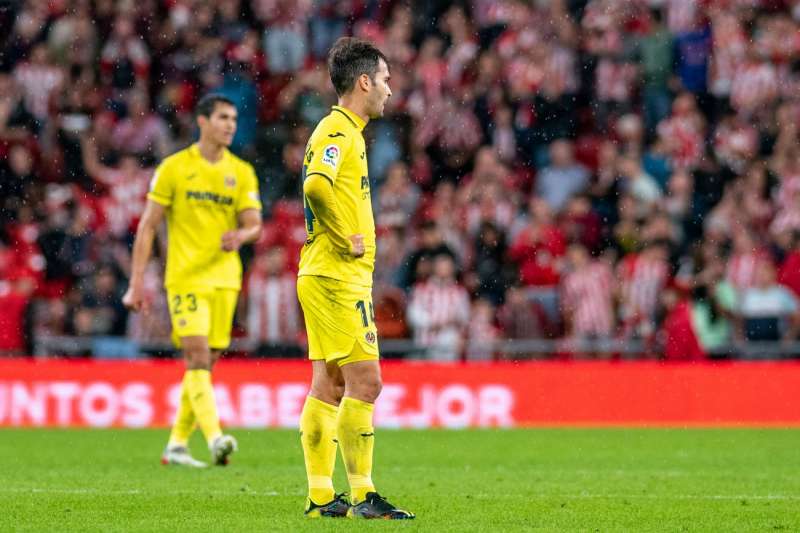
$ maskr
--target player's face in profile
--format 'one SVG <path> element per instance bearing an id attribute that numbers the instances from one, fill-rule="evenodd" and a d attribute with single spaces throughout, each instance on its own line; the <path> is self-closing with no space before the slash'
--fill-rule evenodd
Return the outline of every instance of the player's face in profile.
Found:
<path id="1" fill-rule="evenodd" d="M 368 110 L 370 118 L 376 119 L 383 116 L 386 102 L 392 94 L 391 90 L 389 86 L 390 75 L 387 63 L 380 58 L 377 72 L 376 73 L 368 96 L 370 105 Z"/>
<path id="2" fill-rule="evenodd" d="M 235 107 L 224 103 L 217 103 L 212 113 L 208 118 L 200 117 L 200 126 L 210 137 L 215 142 L 224 146 L 230 146 L 236 131 L 237 123 L 237 111 Z"/>

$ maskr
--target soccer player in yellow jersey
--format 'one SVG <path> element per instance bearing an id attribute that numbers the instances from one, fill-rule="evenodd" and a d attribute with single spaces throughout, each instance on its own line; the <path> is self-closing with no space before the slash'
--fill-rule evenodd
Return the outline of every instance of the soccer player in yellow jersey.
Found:
<path id="1" fill-rule="evenodd" d="M 336 41 L 327 58 L 330 76 L 339 98 L 338 104 L 316 127 L 307 145 L 303 170 L 303 186 L 307 240 L 302 250 L 297 286 L 298 295 L 305 317 L 312 371 L 311 389 L 301 413 L 300 426 L 309 490 L 305 514 L 310 517 L 333 517 L 352 516 L 366 518 L 405 519 L 414 518 L 413 514 L 395 507 L 378 494 L 371 478 L 374 444 L 373 407 L 382 387 L 377 338 L 371 292 L 376 243 L 363 129 L 371 118 L 380 118 L 391 91 L 388 84 L 390 76 L 386 57 L 374 46 L 361 40 L 344 37 Z M 341 450 L 351 491 L 352 501 L 334 491 L 332 480 L 338 444 Z"/>
<path id="2" fill-rule="evenodd" d="M 210 449 L 213 462 L 218 465 L 227 464 L 228 456 L 238 448 L 233 436 L 222 434 L 210 374 L 222 351 L 229 346 L 232 322 L 241 285 L 242 267 L 238 251 L 241 245 L 258 239 L 262 227 L 261 206 L 256 177 L 252 166 L 227 151 L 236 130 L 237 111 L 232 101 L 217 95 L 207 95 L 198 102 L 196 113 L 200 133 L 199 142 L 166 158 L 156 170 L 152 180 L 145 210 L 138 227 L 133 248 L 131 281 L 122 303 L 135 312 L 146 308 L 142 287 L 144 272 L 149 259 L 155 234 L 162 220 L 167 218 L 168 246 L 165 278 L 174 342 L 182 351 L 186 366 L 179 405 L 171 435 L 162 459 L 162 463 L 201 467 L 207 465 L 192 458 L 188 450 L 188 440 L 196 425 L 200 427 Z"/>

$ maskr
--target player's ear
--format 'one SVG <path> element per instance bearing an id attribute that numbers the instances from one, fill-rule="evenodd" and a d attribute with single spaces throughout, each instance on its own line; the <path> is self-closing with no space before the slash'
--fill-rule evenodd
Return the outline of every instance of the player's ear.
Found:
<path id="1" fill-rule="evenodd" d="M 367 74 L 361 74 L 358 79 L 358 85 L 360 89 L 366 92 L 370 90 L 372 82 L 371 77 Z"/>

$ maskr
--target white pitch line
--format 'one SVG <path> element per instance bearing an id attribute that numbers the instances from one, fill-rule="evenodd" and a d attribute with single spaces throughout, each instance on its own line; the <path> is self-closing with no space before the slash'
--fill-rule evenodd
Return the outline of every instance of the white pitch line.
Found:
<path id="1" fill-rule="evenodd" d="M 269 497 L 284 496 L 291 496 L 300 495 L 300 493 L 294 494 L 285 493 L 281 494 L 275 491 L 266 491 L 262 492 L 254 491 L 242 491 L 234 489 L 228 492 L 218 491 L 205 491 L 201 493 L 186 491 L 149 491 L 137 489 L 123 490 L 106 490 L 83 488 L 50 488 L 30 487 L 26 488 L 22 487 L 0 487 L 0 493 L 33 494 L 59 494 L 82 495 L 163 495 L 175 496 L 196 495 L 231 496 L 265 496 Z"/>
<path id="2" fill-rule="evenodd" d="M 542 499 L 546 498 L 559 499 L 639 499 L 656 500 L 660 499 L 681 500 L 772 500 L 800 501 L 800 495 L 773 494 L 763 495 L 720 495 L 716 494 L 694 495 L 668 494 L 603 494 L 583 493 L 577 494 L 538 493 L 534 494 L 520 494 L 514 495 L 518 498 L 529 498 Z M 497 495 L 489 494 L 479 494 L 472 496 L 479 499 L 494 499 Z"/>
<path id="3" fill-rule="evenodd" d="M 731 495 L 712 494 L 698 495 L 664 494 L 609 494 L 587 493 L 572 494 L 542 493 L 533 493 L 529 494 L 518 494 L 511 497 L 520 498 L 549 499 L 617 499 L 621 500 L 630 499 L 656 500 L 660 499 L 681 500 L 715 500 L 796 501 L 800 501 L 800 495 L 784 494 L 750 495 L 745 494 Z M 138 489 L 122 490 L 104 490 L 84 488 L 78 488 L 0 487 L 0 493 L 35 494 L 105 495 L 144 495 L 153 496 L 166 495 L 170 496 L 199 495 L 230 496 L 263 496 L 267 497 L 290 496 L 301 496 L 301 492 L 291 493 L 280 493 L 276 491 L 242 491 L 232 490 L 227 492 L 213 491 L 199 493 L 184 491 L 147 491 Z M 485 499 L 493 499 L 497 497 L 494 493 L 472 494 L 472 498 Z"/>

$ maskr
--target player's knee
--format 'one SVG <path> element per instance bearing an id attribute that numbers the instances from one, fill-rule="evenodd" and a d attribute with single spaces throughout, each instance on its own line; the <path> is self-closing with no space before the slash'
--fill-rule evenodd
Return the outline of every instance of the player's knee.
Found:
<path id="1" fill-rule="evenodd" d="M 350 387 L 351 395 L 365 402 L 374 403 L 377 399 L 382 389 L 382 382 L 380 376 L 369 376 L 361 379 Z"/>
<path id="2" fill-rule="evenodd" d="M 212 366 L 212 359 L 211 354 L 207 347 L 193 346 L 184 348 L 184 355 L 188 368 L 191 370 L 201 369 L 210 370 Z"/>
<path id="3" fill-rule="evenodd" d="M 339 387 L 335 385 L 325 384 L 313 384 L 311 388 L 310 395 L 319 400 L 333 405 L 337 405 L 339 404 L 344 393 L 344 387 Z"/>

